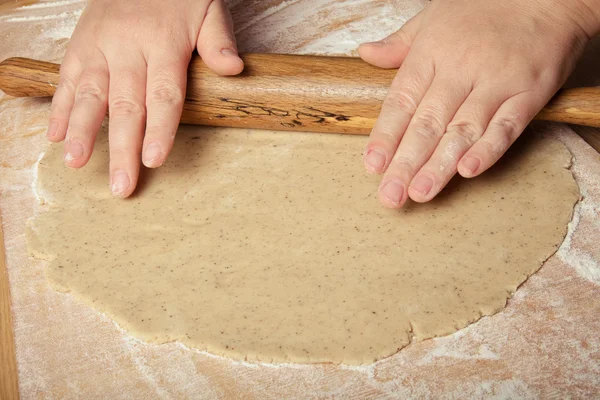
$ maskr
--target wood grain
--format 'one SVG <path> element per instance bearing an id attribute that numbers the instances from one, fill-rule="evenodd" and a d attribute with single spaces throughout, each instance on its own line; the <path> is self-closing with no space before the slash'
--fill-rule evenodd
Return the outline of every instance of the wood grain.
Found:
<path id="1" fill-rule="evenodd" d="M 191 60 L 188 76 L 187 97 L 181 119 L 182 123 L 214 126 L 321 132 L 326 133 L 368 134 L 376 121 L 384 98 L 395 74 L 395 70 L 376 68 L 357 58 L 269 54 L 247 54 L 243 56 L 246 66 L 243 74 L 233 77 L 221 77 L 209 70 L 198 56 Z M 13 58 L 0 63 L 0 86 L 7 94 L 17 97 L 53 95 L 59 79 L 59 65 L 22 58 Z M 600 87 L 567 89 L 560 91 L 535 118 L 539 120 L 555 121 L 588 126 L 600 127 Z"/>
<path id="2" fill-rule="evenodd" d="M 0 219 L 0 367 L 0 399 L 4 400 L 15 399 L 19 399 L 18 380 L 15 345 L 12 327 L 11 300 L 9 286 L 8 274 L 5 262 L 4 243 Z"/>
<path id="3" fill-rule="evenodd" d="M 26 6 L 29 5 L 33 4 L 38 0 L 0 0 L 0 11 L 4 11 L 17 8 L 18 7 Z"/>
<path id="4" fill-rule="evenodd" d="M 209 70 L 198 56 L 190 64 L 186 102 L 182 119 L 183 123 L 217 126 L 322 132 L 329 133 L 366 134 L 371 130 L 395 72 L 373 67 L 356 58 L 265 54 L 248 54 L 243 56 L 246 66 L 242 75 L 233 77 L 220 77 Z"/>
<path id="5" fill-rule="evenodd" d="M 57 64 L 16 57 L 18 58 L 10 58 L 0 63 L 0 88 L 7 94 L 14 97 L 42 97 L 53 96 L 59 81 L 59 76 L 60 66 Z"/>
<path id="6" fill-rule="evenodd" d="M 600 87 L 589 87 L 585 88 L 564 89 L 558 92 L 554 97 L 540 112 L 535 119 L 550 121 L 562 122 L 584 126 L 600 127 Z"/>

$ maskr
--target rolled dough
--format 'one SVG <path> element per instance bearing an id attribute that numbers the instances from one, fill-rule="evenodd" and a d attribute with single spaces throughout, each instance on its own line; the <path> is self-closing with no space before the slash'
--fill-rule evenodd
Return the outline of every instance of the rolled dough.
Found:
<path id="1" fill-rule="evenodd" d="M 110 317 L 134 336 L 150 342 L 182 341 L 187 346 L 238 359 L 284 362 L 325 362 L 363 364 L 391 355 L 412 341 L 448 334 L 504 307 L 507 299 L 561 245 L 579 190 L 568 168 L 572 156 L 558 141 L 537 137 L 521 140 L 499 165 L 478 179 L 453 181 L 437 200 L 427 204 L 411 204 L 397 212 L 379 206 L 375 193 L 379 178 L 365 174 L 360 159 L 364 137 L 183 127 L 167 164 L 158 170 L 144 171 L 138 194 L 129 200 L 112 199 L 107 186 L 108 155 L 105 131 L 100 134 L 90 165 L 78 171 L 63 168 L 61 145 L 51 146 L 39 164 L 36 188 L 44 204 L 40 213 L 30 222 L 28 236 L 31 254 L 48 260 L 47 277 L 56 290 L 69 292 Z"/>

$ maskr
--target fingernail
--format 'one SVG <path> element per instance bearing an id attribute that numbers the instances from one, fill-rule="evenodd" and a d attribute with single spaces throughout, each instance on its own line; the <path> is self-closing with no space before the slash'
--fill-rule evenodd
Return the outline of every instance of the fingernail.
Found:
<path id="1" fill-rule="evenodd" d="M 83 156 L 84 152 L 83 146 L 77 140 L 69 139 L 65 144 L 65 152 L 64 161 L 69 162 L 75 160 Z"/>
<path id="2" fill-rule="evenodd" d="M 145 149 L 143 155 L 143 163 L 148 167 L 155 167 L 159 166 L 159 163 L 162 157 L 162 153 L 161 148 L 159 144 L 155 142 L 148 144 Z"/>
<path id="3" fill-rule="evenodd" d="M 115 196 L 122 196 L 128 190 L 130 183 L 129 178 L 126 172 L 121 170 L 119 170 L 112 174 L 111 188 L 112 192 Z"/>
<path id="4" fill-rule="evenodd" d="M 51 138 L 55 136 L 56 136 L 58 129 L 59 125 L 58 122 L 54 121 L 52 121 L 49 125 L 47 133 L 47 137 Z"/>
<path id="5" fill-rule="evenodd" d="M 228 57 L 232 57 L 239 58 L 238 52 L 228 48 L 224 48 L 226 49 L 222 49 L 221 52 L 222 54 Z"/>
<path id="6" fill-rule="evenodd" d="M 474 175 L 479 167 L 480 165 L 480 161 L 478 158 L 474 157 L 468 157 L 463 161 L 463 165 L 467 170 L 469 174 L 470 175 Z"/>
<path id="7" fill-rule="evenodd" d="M 378 173 L 382 171 L 385 165 L 386 161 L 386 156 L 384 152 L 377 148 L 368 149 L 364 157 L 364 161 L 366 169 L 371 173 Z"/>
<path id="8" fill-rule="evenodd" d="M 410 188 L 414 190 L 420 194 L 420 195 L 425 196 L 430 192 L 433 186 L 433 180 L 429 176 L 425 175 L 418 175 L 415 180 L 411 183 Z"/>
<path id="9" fill-rule="evenodd" d="M 402 182 L 396 179 L 392 179 L 384 184 L 380 190 L 381 195 L 385 198 L 390 202 L 397 205 L 401 202 L 404 192 L 404 186 Z"/>

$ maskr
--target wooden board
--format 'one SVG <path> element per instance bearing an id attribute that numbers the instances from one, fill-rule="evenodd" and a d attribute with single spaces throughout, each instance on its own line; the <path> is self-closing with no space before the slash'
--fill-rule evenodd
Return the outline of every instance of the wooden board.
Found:
<path id="1" fill-rule="evenodd" d="M 504 310 L 448 337 L 414 343 L 392 357 L 372 365 L 357 368 L 329 365 L 272 365 L 240 363 L 185 348 L 178 344 L 152 345 L 135 340 L 100 313 L 79 303 L 75 297 L 50 290 L 44 276 L 44 263 L 28 257 L 24 238 L 25 224 L 38 208 L 31 186 L 35 162 L 48 145 L 43 136 L 49 109 L 48 100 L 6 99 L 0 93 L 0 211 L 4 219 L 4 234 L 12 300 L 20 391 L 22 398 L 245 398 L 249 399 L 312 398 L 477 398 L 497 396 L 503 398 L 600 397 L 600 339 L 597 334 L 600 329 L 600 247 L 596 245 L 600 232 L 600 157 L 568 128 L 539 124 L 538 129 L 564 142 L 576 157 L 573 171 L 586 197 L 577 209 L 569 235 L 559 252 L 517 291 Z M 360 3 L 355 0 L 231 0 L 242 51 L 326 54 L 351 54 L 358 42 L 377 39 L 398 27 L 425 3 L 419 0 L 390 0 Z M 0 37 L 10 39 L 0 42 L 0 58 L 22 56 L 60 62 L 69 36 L 84 4 L 81 0 L 52 0 L 4 13 L 0 10 Z"/>
<path id="2" fill-rule="evenodd" d="M 9 277 L 5 261 L 4 238 L 2 232 L 2 220 L 0 217 L 0 399 L 19 399 L 15 343 L 13 333 Z"/>

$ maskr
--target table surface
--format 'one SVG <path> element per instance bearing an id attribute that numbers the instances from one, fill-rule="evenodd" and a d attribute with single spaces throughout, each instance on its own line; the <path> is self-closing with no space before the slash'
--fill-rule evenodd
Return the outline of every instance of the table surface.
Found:
<path id="1" fill-rule="evenodd" d="M 231 398 L 295 398 L 340 396 L 351 398 L 437 397 L 456 398 L 492 396 L 529 398 L 571 395 L 585 398 L 600 396 L 600 248 L 600 156 L 565 125 L 538 124 L 533 128 L 564 142 L 574 155 L 573 171 L 584 197 L 578 205 L 566 239 L 558 252 L 512 296 L 504 310 L 447 337 L 413 343 L 397 354 L 372 365 L 357 367 L 326 365 L 278 365 L 239 363 L 186 348 L 178 344 L 152 345 L 134 339 L 101 314 L 65 294 L 51 290 L 44 279 L 44 263 L 27 257 L 24 233 L 26 221 L 36 212 L 38 206 L 32 190 L 33 166 L 48 145 L 43 137 L 49 110 L 48 99 L 12 99 L 0 93 L 0 201 L 6 265 L 0 249 L 0 399 L 17 396 L 7 381 L 12 349 L 16 354 L 20 394 L 24 398 Z M 378 39 L 397 28 L 424 5 L 419 0 L 358 1 L 354 0 L 232 0 L 231 4 L 241 51 L 351 55 L 359 42 Z M 85 3 L 78 0 L 0 2 L 0 59 L 21 56 L 59 62 L 64 54 L 65 46 Z M 599 44 L 597 40 L 571 80 L 570 85 L 600 85 L 600 77 L 589 73 Z M 8 308 L 8 286 L 13 312 Z M 14 330 L 7 329 L 12 314 Z"/>

